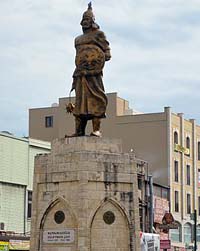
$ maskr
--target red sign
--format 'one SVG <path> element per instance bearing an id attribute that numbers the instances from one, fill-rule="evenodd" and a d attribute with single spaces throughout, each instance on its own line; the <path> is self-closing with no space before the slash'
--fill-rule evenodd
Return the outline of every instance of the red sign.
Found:
<path id="1" fill-rule="evenodd" d="M 198 169 L 198 186 L 200 186 L 200 169 Z"/>
<path id="2" fill-rule="evenodd" d="M 160 240 L 160 249 L 171 249 L 171 240 Z"/>
<path id="3" fill-rule="evenodd" d="M 162 223 L 165 224 L 170 224 L 174 223 L 174 219 L 172 214 L 170 212 L 166 212 L 163 218 L 162 219 Z"/>
<path id="4" fill-rule="evenodd" d="M 160 223 L 162 223 L 162 219 L 164 214 L 169 211 L 169 202 L 165 199 L 158 197 L 154 196 L 154 222 L 162 224 Z"/>

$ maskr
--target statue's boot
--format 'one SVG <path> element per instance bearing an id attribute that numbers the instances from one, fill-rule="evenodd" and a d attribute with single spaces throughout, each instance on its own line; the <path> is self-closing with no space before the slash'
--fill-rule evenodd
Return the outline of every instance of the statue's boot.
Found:
<path id="1" fill-rule="evenodd" d="M 85 119 L 83 119 L 79 117 L 75 117 L 75 130 L 76 130 L 75 134 L 72 135 L 72 137 L 83 136 L 85 136 L 85 130 L 87 122 L 87 120 Z"/>
<path id="2" fill-rule="evenodd" d="M 100 118 L 95 117 L 95 118 L 92 119 L 93 131 L 91 134 L 91 136 L 101 137 L 102 135 L 100 131 L 100 126 L 101 122 Z"/>
<path id="3" fill-rule="evenodd" d="M 81 133 L 82 135 L 80 136 L 85 136 L 85 131 L 87 123 L 87 119 L 85 119 L 81 118 Z"/>

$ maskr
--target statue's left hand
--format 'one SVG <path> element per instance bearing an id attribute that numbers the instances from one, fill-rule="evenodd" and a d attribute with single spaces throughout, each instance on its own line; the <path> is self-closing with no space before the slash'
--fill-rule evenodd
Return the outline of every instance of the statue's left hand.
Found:
<path id="1" fill-rule="evenodd" d="M 66 105 L 67 114 L 68 113 L 72 113 L 74 109 L 74 107 L 75 107 L 73 103 L 70 103 Z"/>
<path id="2" fill-rule="evenodd" d="M 73 81 L 72 86 L 70 91 L 71 93 L 74 89 L 75 91 L 75 81 Z"/>

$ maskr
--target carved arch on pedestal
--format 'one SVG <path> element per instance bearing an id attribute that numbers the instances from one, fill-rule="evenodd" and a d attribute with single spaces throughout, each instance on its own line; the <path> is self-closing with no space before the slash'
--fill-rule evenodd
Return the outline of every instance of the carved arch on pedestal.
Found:
<path id="1" fill-rule="evenodd" d="M 56 196 L 49 204 L 42 214 L 42 217 L 40 221 L 40 235 L 38 249 L 40 251 L 47 250 L 51 250 L 50 247 L 45 248 L 42 239 L 43 241 L 43 234 L 45 230 L 50 229 L 67 229 L 72 229 L 76 230 L 78 226 L 78 223 L 77 218 L 71 207 L 67 201 L 61 196 Z M 59 224 L 55 222 L 54 218 L 55 212 L 59 210 L 63 212 L 65 216 L 65 218 L 62 223 Z M 77 238 L 75 235 L 75 244 L 77 244 Z"/>
<path id="2" fill-rule="evenodd" d="M 78 225 L 78 223 L 77 218 L 71 207 L 66 199 L 65 199 L 61 196 L 57 196 L 55 197 L 51 200 L 49 204 L 42 215 L 42 217 L 40 221 L 40 229 L 43 229 L 44 224 L 46 216 L 47 216 L 49 212 L 55 205 L 59 203 L 63 203 L 63 204 L 66 208 L 67 209 L 70 211 L 73 217 L 76 222 L 77 227 Z"/>
<path id="3" fill-rule="evenodd" d="M 89 225 L 90 229 L 94 218 L 96 214 L 99 209 L 100 208 L 105 204 L 109 202 L 111 203 L 118 208 L 125 217 L 127 220 L 127 222 L 130 228 L 131 224 L 128 214 L 128 213 L 125 207 L 122 206 L 118 201 L 113 198 L 105 198 L 98 204 L 100 205 L 95 206 L 94 211 L 93 209 L 94 213 L 93 212 L 90 218 Z"/>
<path id="4" fill-rule="evenodd" d="M 115 200 L 111 198 L 105 198 L 96 209 L 90 221 L 90 250 L 95 251 L 104 251 L 102 250 L 115 251 L 117 247 L 119 251 L 130 251 L 130 233 L 131 225 L 126 210 Z"/>

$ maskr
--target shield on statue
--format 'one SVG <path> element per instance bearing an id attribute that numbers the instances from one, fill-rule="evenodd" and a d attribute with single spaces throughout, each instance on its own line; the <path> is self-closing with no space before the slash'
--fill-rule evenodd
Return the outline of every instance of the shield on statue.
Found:
<path id="1" fill-rule="evenodd" d="M 101 73 L 105 63 L 105 55 L 101 48 L 97 47 L 99 46 L 88 44 L 84 44 L 86 45 L 82 45 L 78 48 L 77 49 L 77 53 L 75 61 L 76 65 L 78 71 L 84 75 L 90 75 L 97 74 Z"/>

